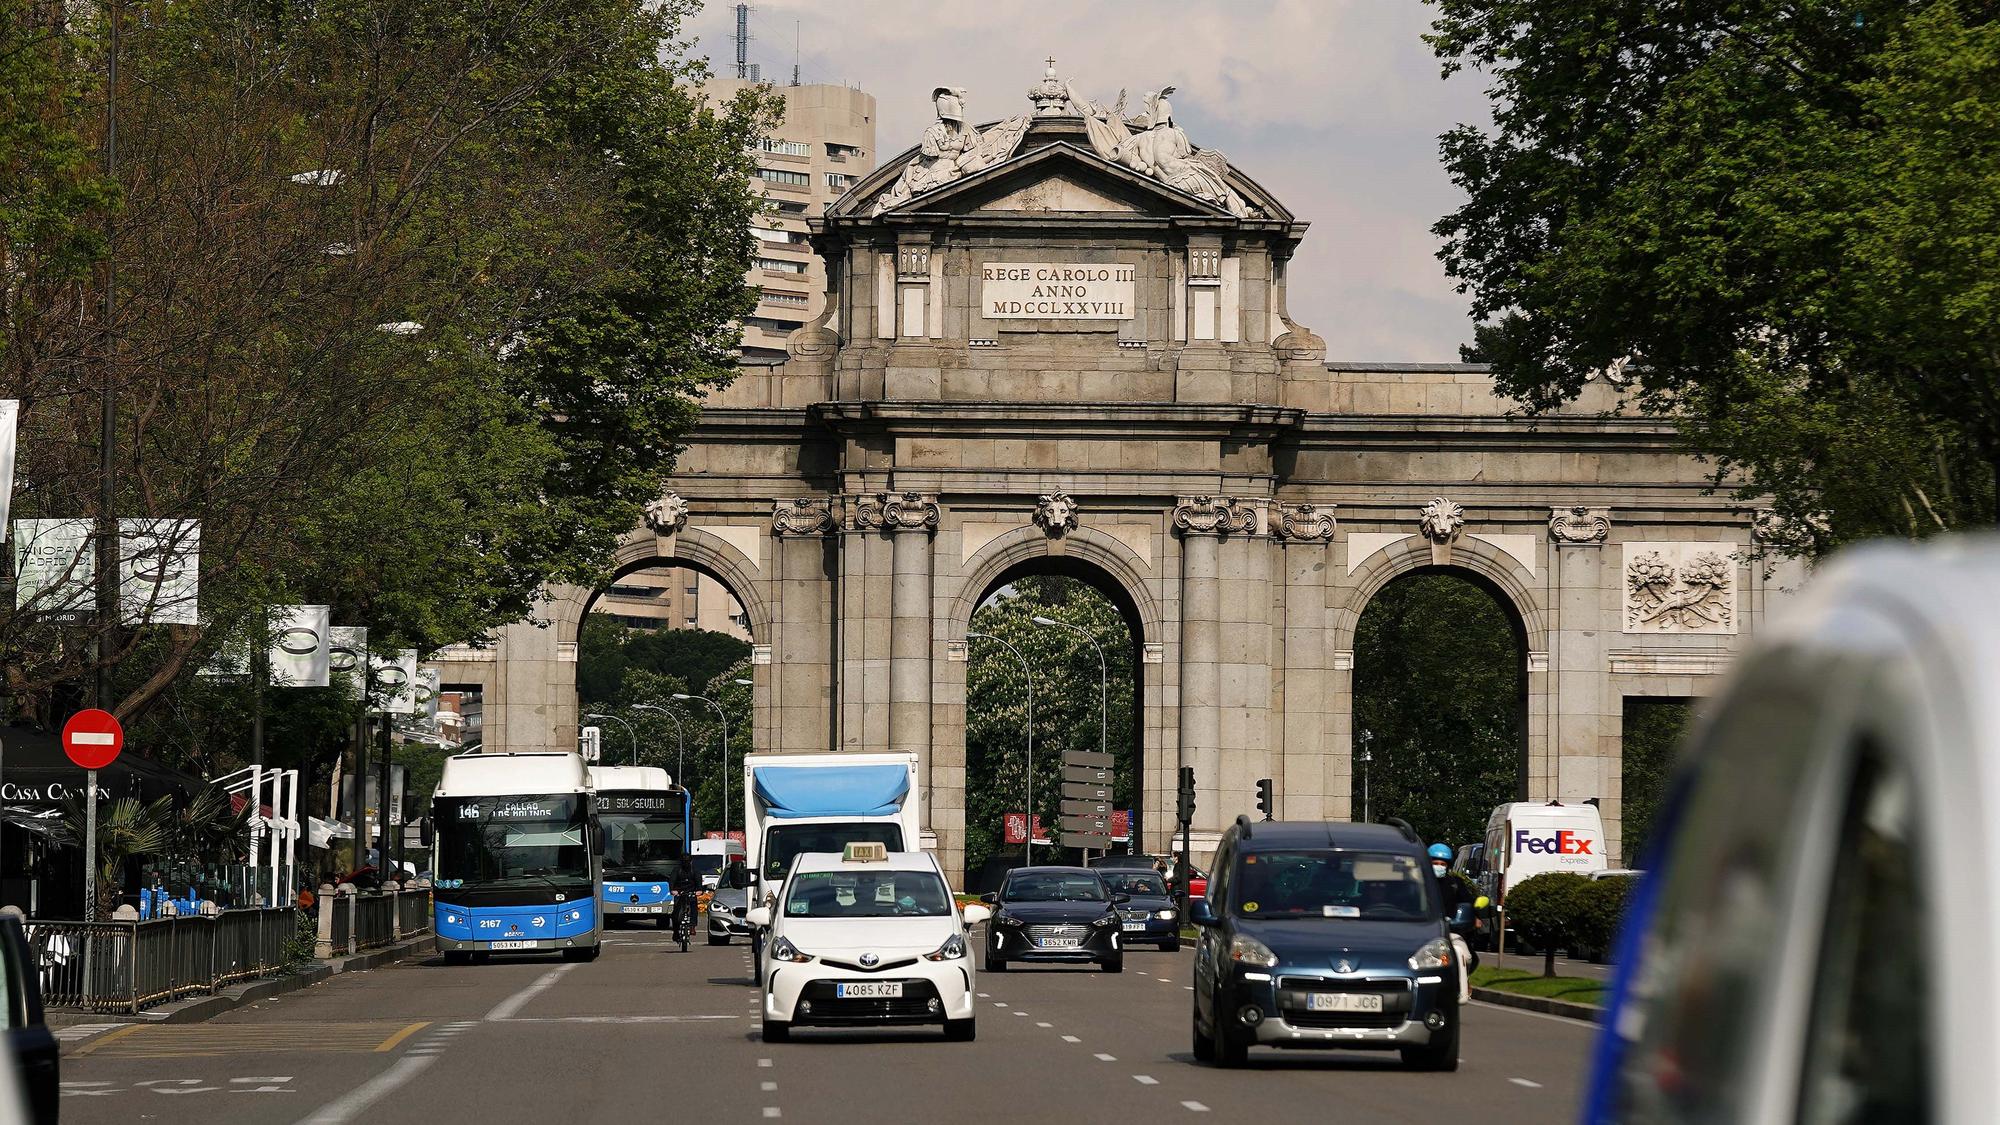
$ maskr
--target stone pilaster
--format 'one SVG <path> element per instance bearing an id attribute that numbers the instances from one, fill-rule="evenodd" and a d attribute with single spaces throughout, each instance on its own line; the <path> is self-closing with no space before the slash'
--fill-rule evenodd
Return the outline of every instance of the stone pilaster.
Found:
<path id="1" fill-rule="evenodd" d="M 839 526 L 837 497 L 801 497 L 775 502 L 773 516 L 773 608 L 769 664 L 752 668 L 769 710 L 770 750 L 824 751 L 836 748 L 833 699 L 834 667 L 836 545 Z"/>
<path id="2" fill-rule="evenodd" d="M 935 496 L 911 492 L 878 494 L 874 505 L 865 507 L 866 517 L 892 540 L 890 607 L 888 748 L 893 751 L 914 751 L 919 757 L 919 776 L 929 779 L 931 742 L 932 537 L 940 524 L 940 508 Z M 924 823 L 931 821 L 927 808 Z"/>
<path id="3" fill-rule="evenodd" d="M 1201 496 L 1183 498 L 1173 510 L 1173 528 L 1181 536 L 1182 590 L 1180 736 L 1181 764 L 1194 767 L 1198 797 L 1195 827 L 1215 832 L 1224 822 L 1219 806 L 1222 800 L 1222 597 L 1220 553 L 1224 538 L 1249 533 L 1256 514 L 1229 498 Z"/>
<path id="4" fill-rule="evenodd" d="M 1270 509 L 1270 532 L 1284 586 L 1281 644 L 1282 678 L 1272 696 L 1282 742 L 1279 760 L 1274 765 L 1279 819 L 1323 820 L 1333 817 L 1324 763 L 1332 751 L 1330 705 L 1335 697 L 1328 657 L 1327 582 L 1336 527 L 1333 505 L 1279 504 Z"/>
<path id="5" fill-rule="evenodd" d="M 1611 830 L 1615 807 L 1617 722 L 1612 713 L 1621 701 L 1610 698 L 1604 625 L 1608 581 L 1616 581 L 1615 573 L 1607 574 L 1603 550 L 1612 529 L 1609 508 L 1575 505 L 1552 507 L 1549 523 L 1551 576 L 1555 591 L 1549 660 L 1553 685 L 1550 709 L 1553 743 L 1540 789 L 1531 773 L 1530 798 L 1547 797 L 1570 802 L 1600 797 L 1606 805 L 1607 831 Z"/>

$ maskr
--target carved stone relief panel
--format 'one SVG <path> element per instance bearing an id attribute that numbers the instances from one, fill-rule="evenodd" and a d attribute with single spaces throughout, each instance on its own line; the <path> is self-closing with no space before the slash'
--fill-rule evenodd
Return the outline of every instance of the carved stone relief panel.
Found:
<path id="1" fill-rule="evenodd" d="M 1630 542 L 1623 544 L 1623 632 L 1630 634 L 1733 634 L 1737 632 L 1738 592 L 1737 573 L 1741 547 L 1734 543 L 1686 542 Z"/>

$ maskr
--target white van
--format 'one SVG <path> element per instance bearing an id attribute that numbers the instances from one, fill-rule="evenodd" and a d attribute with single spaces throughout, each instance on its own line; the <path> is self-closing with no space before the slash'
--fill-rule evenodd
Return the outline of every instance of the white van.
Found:
<path id="1" fill-rule="evenodd" d="M 693 841 L 689 849 L 692 864 L 702 880 L 703 888 L 711 890 L 716 889 L 728 863 L 745 860 L 746 851 L 744 843 L 733 839 L 704 838 Z"/>
<path id="2" fill-rule="evenodd" d="M 1497 806 L 1489 817 L 1479 889 L 1504 910 L 1504 897 L 1508 887 L 1547 872 L 1568 871 L 1587 876 L 1609 869 L 1602 821 L 1598 807 L 1587 803 L 1569 804 L 1553 801 L 1508 803 Z"/>

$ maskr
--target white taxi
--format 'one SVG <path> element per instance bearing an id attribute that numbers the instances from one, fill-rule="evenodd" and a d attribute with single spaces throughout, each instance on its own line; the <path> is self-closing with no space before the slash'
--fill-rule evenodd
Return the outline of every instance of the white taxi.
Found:
<path id="1" fill-rule="evenodd" d="M 969 1042 L 975 1035 L 974 964 L 964 927 L 986 920 L 990 911 L 978 905 L 964 907 L 963 919 L 936 859 L 926 852 L 891 853 L 880 843 L 853 843 L 843 852 L 800 854 L 772 906 L 757 906 L 747 913 L 751 924 L 769 929 L 762 971 L 764 1040 L 772 1042 L 787 1040 L 794 1026 L 872 1026 L 941 1023 L 947 1039 Z"/>

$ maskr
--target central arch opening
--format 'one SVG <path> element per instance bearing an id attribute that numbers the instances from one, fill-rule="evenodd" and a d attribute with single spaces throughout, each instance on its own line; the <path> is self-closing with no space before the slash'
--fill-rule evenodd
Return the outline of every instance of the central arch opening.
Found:
<path id="1" fill-rule="evenodd" d="M 1482 839 L 1489 814 L 1497 804 L 1525 798 L 1527 774 L 1527 648 L 1524 624 L 1503 594 L 1474 572 L 1439 566 L 1421 569 L 1392 580 L 1372 597 L 1362 611 L 1355 631 L 1353 692 L 1354 724 L 1352 807 L 1357 819 L 1405 818 L 1427 841 L 1459 844 Z"/>
<path id="2" fill-rule="evenodd" d="M 967 640 L 965 866 L 968 887 L 990 890 L 1006 870 L 1024 864 L 1030 847 L 1024 835 L 1033 815 L 1042 827 L 1031 847 L 1036 864 L 1081 862 L 1083 851 L 1062 843 L 1064 751 L 1106 752 L 1113 758 L 1112 852 L 1139 851 L 1143 800 L 1143 627 L 1137 606 L 1113 578 L 1091 564 L 1061 557 L 1031 559 L 1008 569 L 988 585 L 970 619 Z M 1033 726 L 1028 715 L 1030 683 L 1033 691 Z M 1031 773 L 1028 755 L 1030 729 L 1033 735 Z"/>

